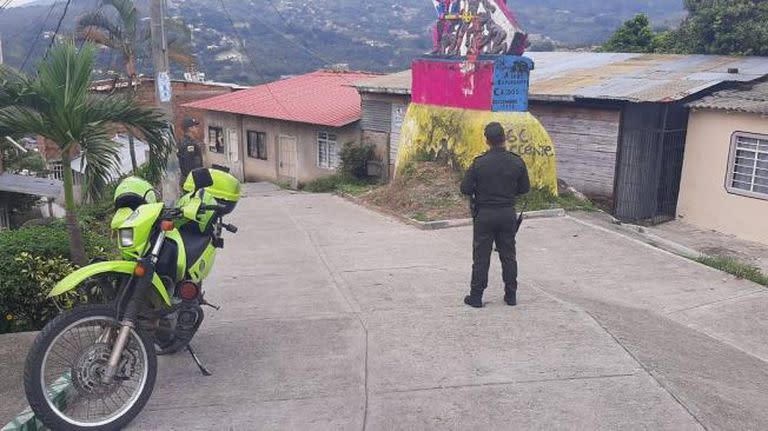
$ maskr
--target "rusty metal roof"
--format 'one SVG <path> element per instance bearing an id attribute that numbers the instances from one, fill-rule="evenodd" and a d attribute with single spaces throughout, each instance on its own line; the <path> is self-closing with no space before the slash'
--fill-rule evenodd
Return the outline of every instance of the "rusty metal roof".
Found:
<path id="1" fill-rule="evenodd" d="M 535 52 L 525 54 L 532 58 L 536 64 L 531 76 L 530 100 L 551 101 L 572 101 L 578 99 L 589 99 L 643 102 L 670 102 L 684 99 L 724 82 L 750 82 L 768 76 L 768 57 L 741 57 L 698 55 L 679 55 L 567 52 Z M 411 74 L 407 71 L 359 83 L 356 87 L 362 92 L 397 94 L 410 94 Z"/>
<path id="2" fill-rule="evenodd" d="M 709 96 L 689 104 L 688 106 L 695 109 L 708 109 L 750 113 L 768 115 L 768 82 L 760 82 L 756 83 L 743 84 L 730 89 L 716 92 Z"/>

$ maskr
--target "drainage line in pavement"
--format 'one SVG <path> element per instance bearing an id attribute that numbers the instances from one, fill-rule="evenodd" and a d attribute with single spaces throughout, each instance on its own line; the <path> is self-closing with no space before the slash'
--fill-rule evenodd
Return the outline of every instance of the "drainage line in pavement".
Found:
<path id="1" fill-rule="evenodd" d="M 356 317 L 362 328 L 364 335 L 364 406 L 362 430 L 366 431 L 367 427 L 369 404 L 369 389 L 368 385 L 369 377 L 369 337 L 368 330 L 362 317 L 362 312 L 359 304 L 354 304 L 354 300 L 347 295 L 342 287 L 345 283 L 337 277 L 337 275 L 332 269 L 325 254 L 315 239 L 308 230 L 305 229 L 290 212 L 286 211 L 286 215 L 303 234 L 308 238 L 330 278 L 334 287 L 339 295 L 346 301 L 349 308 Z"/>

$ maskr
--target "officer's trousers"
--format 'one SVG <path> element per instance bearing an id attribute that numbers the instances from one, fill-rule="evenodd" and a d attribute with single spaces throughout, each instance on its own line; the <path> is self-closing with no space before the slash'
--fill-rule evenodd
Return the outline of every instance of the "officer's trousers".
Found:
<path id="1" fill-rule="evenodd" d="M 518 268 L 516 256 L 516 238 L 517 217 L 513 207 L 504 207 L 500 208 L 479 208 L 474 221 L 473 254 L 473 266 L 471 288 L 473 296 L 481 297 L 488 284 L 488 274 L 494 242 L 498 250 L 502 266 L 503 279 L 505 286 L 505 293 L 510 294 L 515 293 L 517 289 L 517 276 Z"/>

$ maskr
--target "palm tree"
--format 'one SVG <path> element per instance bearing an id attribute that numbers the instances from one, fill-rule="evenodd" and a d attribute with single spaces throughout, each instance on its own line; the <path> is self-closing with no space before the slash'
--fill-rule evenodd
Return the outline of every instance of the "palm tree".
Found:
<path id="1" fill-rule="evenodd" d="M 66 222 L 70 237 L 70 249 L 73 262 L 79 265 L 87 263 L 81 231 L 77 222 L 72 171 L 69 167 L 73 157 L 79 152 L 86 164 L 84 189 L 93 198 L 118 173 L 119 147 L 111 139 L 113 132 L 123 129 L 142 137 L 148 143 L 150 154 L 149 171 L 155 176 L 164 168 L 170 149 L 167 123 L 159 111 L 141 107 L 131 98 L 117 95 L 101 96 L 89 91 L 95 54 L 94 45 L 86 44 L 79 51 L 73 42 L 68 42 L 54 47 L 39 68 L 37 77 L 30 78 L 17 71 L 0 66 L 0 134 L 21 135 L 40 135 L 56 143 L 61 151 L 64 179 Z"/>
<path id="2" fill-rule="evenodd" d="M 149 40 L 149 34 L 140 28 L 141 18 L 138 10 L 133 0 L 101 0 L 98 10 L 83 15 L 78 21 L 77 32 L 80 38 L 111 49 L 119 55 L 124 63 L 130 87 L 135 94 L 137 82 L 137 59 L 139 52 Z M 169 55 L 173 60 L 185 64 L 190 64 L 192 60 L 188 54 L 177 49 L 172 49 L 170 45 L 180 45 L 168 43 L 170 50 Z M 135 173 L 137 166 L 133 136 L 129 134 L 129 144 L 132 167 Z M 104 14 L 111 10 L 116 12 L 110 15 Z M 179 27 L 174 23 L 170 23 L 172 28 Z"/>
<path id="3" fill-rule="evenodd" d="M 132 0 L 101 0 L 99 9 L 82 16 L 78 21 L 77 31 L 83 39 L 109 48 L 117 52 L 124 61 L 130 89 L 135 90 L 134 86 L 137 75 L 136 59 L 139 45 L 138 30 L 139 17 L 137 9 Z M 135 151 L 134 137 L 129 134 L 129 150 L 133 172 L 137 171 L 137 161 Z M 112 20 L 100 11 L 106 7 L 112 7 L 117 13 L 117 20 Z"/>

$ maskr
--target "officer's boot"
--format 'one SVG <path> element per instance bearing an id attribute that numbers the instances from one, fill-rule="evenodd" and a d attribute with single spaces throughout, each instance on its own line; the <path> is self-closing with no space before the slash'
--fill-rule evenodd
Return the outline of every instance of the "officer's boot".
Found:
<path id="1" fill-rule="evenodd" d="M 505 293 L 504 300 L 507 305 L 512 306 L 516 306 L 517 304 L 517 297 L 516 293 L 517 293 L 516 289 L 505 289 Z"/>
<path id="2" fill-rule="evenodd" d="M 483 304 L 482 299 L 483 291 L 479 292 L 472 290 L 469 295 L 465 297 L 464 302 L 468 305 L 475 308 L 483 308 Z"/>

